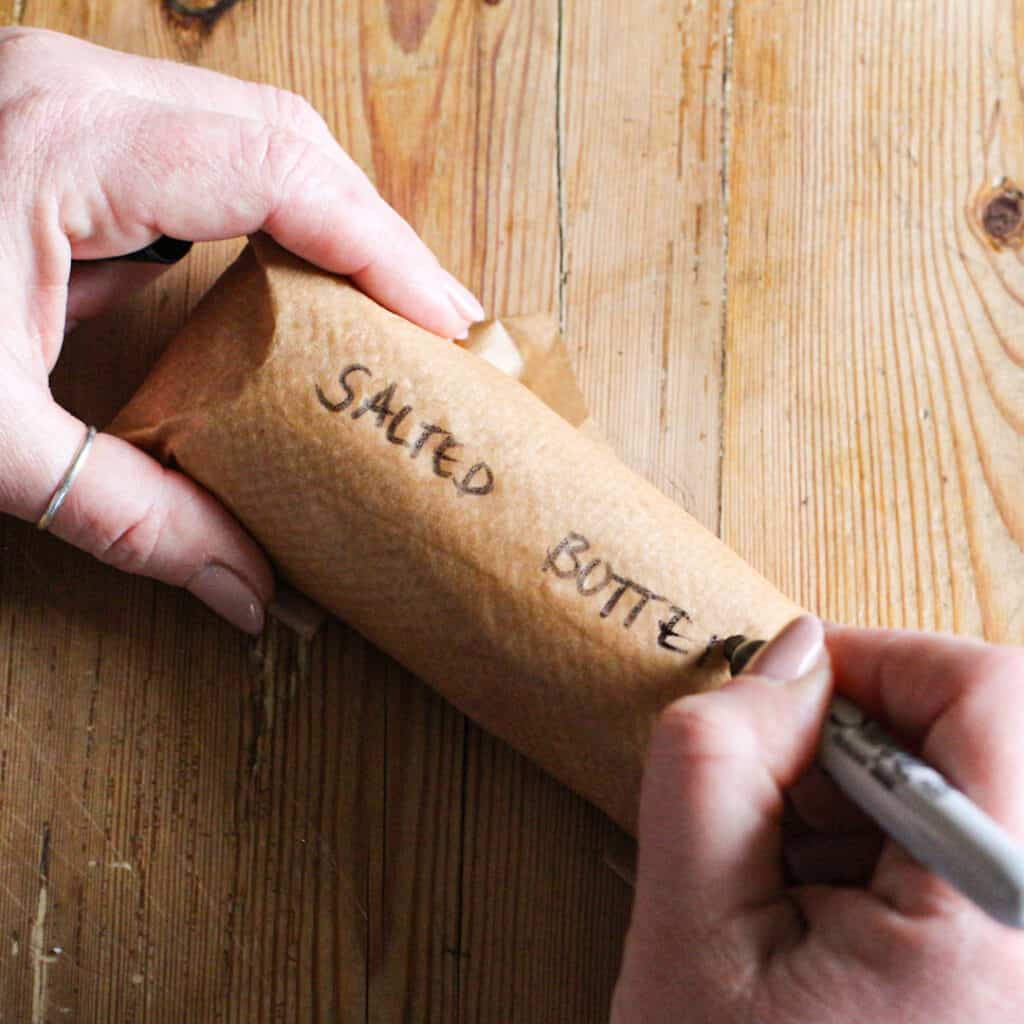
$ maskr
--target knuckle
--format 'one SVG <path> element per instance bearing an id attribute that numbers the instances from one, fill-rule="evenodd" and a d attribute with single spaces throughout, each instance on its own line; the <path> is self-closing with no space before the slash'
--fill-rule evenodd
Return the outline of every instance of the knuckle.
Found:
<path id="1" fill-rule="evenodd" d="M 306 158 L 306 151 L 309 145 L 302 137 L 287 129 L 271 124 L 243 128 L 244 134 L 239 152 L 244 165 L 255 168 L 276 197 L 291 178 L 295 170 Z"/>
<path id="2" fill-rule="evenodd" d="M 285 89 L 267 85 L 259 85 L 260 99 L 268 120 L 271 124 L 309 135 L 330 135 L 330 131 L 325 121 L 308 100 L 298 94 Z"/>
<path id="3" fill-rule="evenodd" d="M 60 34 L 38 29 L 15 27 L 0 30 L 0 97 L 7 98 L 38 86 L 40 79 L 44 82 L 54 78 L 54 58 L 66 44 L 66 40 Z"/>
<path id="4" fill-rule="evenodd" d="M 732 715 L 721 708 L 712 695 L 700 694 L 680 698 L 668 706 L 661 714 L 656 725 L 652 739 L 652 747 L 656 750 L 672 749 L 684 752 L 687 756 L 704 759 L 731 755 L 735 749 L 734 735 L 736 730 L 736 724 Z"/>
<path id="5" fill-rule="evenodd" d="M 250 143 L 248 159 L 257 169 L 258 180 L 267 208 L 266 228 L 272 231 L 274 222 L 285 209 L 290 212 L 300 208 L 310 212 L 318 209 L 322 216 L 344 190 L 340 188 L 329 162 L 325 161 L 318 146 L 307 138 L 292 131 L 274 126 L 259 128 Z"/>
<path id="6" fill-rule="evenodd" d="M 58 139 L 66 150 L 73 150 L 85 135 L 95 136 L 97 119 L 104 111 L 96 80 L 85 70 L 76 69 L 74 81 L 65 72 L 66 56 L 61 56 L 68 43 L 59 34 L 37 30 L 13 29 L 0 32 L 0 155 L 7 175 L 11 167 L 31 162 L 42 166 L 53 161 L 52 147 Z"/>
<path id="7" fill-rule="evenodd" d="M 51 57 L 55 47 L 59 47 L 61 37 L 57 34 L 38 29 L 18 27 L 0 28 L 0 66 L 5 68 L 9 64 L 35 63 L 40 57 Z"/>
<path id="8" fill-rule="evenodd" d="M 7 191 L 14 190 L 15 186 L 34 179 L 35 169 L 48 162 L 47 156 L 52 142 L 53 128 L 46 115 L 49 99 L 42 90 L 30 87 L 14 98 L 7 98 L 2 95 L 5 91 L 0 82 L 0 163 L 3 167 Z"/>
<path id="9" fill-rule="evenodd" d="M 113 534 L 97 532 L 97 544 L 94 553 L 99 560 L 114 567 L 129 573 L 146 574 L 167 523 L 167 511 L 162 502 L 153 501 L 128 517 L 126 524 Z"/>

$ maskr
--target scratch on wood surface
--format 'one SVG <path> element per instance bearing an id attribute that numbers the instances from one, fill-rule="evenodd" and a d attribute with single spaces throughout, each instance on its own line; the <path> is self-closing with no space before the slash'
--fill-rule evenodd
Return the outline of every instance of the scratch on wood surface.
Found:
<path id="1" fill-rule="evenodd" d="M 252 695 L 252 735 L 248 750 L 248 764 L 250 789 L 254 786 L 261 768 L 267 757 L 273 723 L 276 692 L 276 681 L 275 674 L 279 631 L 276 623 L 270 622 L 259 639 L 254 655 L 259 661 L 258 688 Z M 245 817 L 248 813 L 248 800 L 246 800 Z"/>
<path id="2" fill-rule="evenodd" d="M 253 650 L 253 656 L 258 666 L 259 690 L 253 696 L 254 715 L 252 740 L 249 746 L 249 766 L 251 777 L 255 778 L 268 756 L 275 720 L 277 701 L 282 697 L 288 702 L 293 701 L 301 685 L 309 682 L 312 668 L 312 650 L 314 638 L 326 614 L 307 601 L 309 608 L 301 613 L 309 619 L 305 624 L 294 622 L 283 616 L 271 617 Z M 287 685 L 286 693 L 280 694 L 278 689 L 282 676 Z"/>
<path id="3" fill-rule="evenodd" d="M 663 435 L 669 430 L 668 418 L 668 393 L 672 344 L 672 301 L 673 291 L 671 284 L 675 270 L 674 265 L 675 250 L 674 239 L 669 239 L 666 248 L 666 264 L 662 322 L 661 353 L 661 369 L 659 387 L 659 429 Z"/>
<path id="4" fill-rule="evenodd" d="M 297 632 L 285 621 L 272 617 L 252 650 L 254 665 L 254 690 L 251 697 L 252 717 L 251 735 L 247 747 L 248 786 L 238 805 L 242 820 L 248 819 L 253 795 L 257 790 L 260 773 L 271 757 L 278 700 L 290 702 L 294 699 L 301 683 L 308 683 L 311 674 L 313 636 Z M 279 688 L 282 681 L 287 686 L 283 694 Z"/>
<path id="5" fill-rule="evenodd" d="M 459 805 L 459 855 L 457 863 L 455 946 L 445 948 L 445 952 L 453 957 L 454 981 L 454 1020 L 464 1020 L 463 997 L 463 988 L 466 980 L 464 960 L 468 960 L 469 954 L 462 949 L 467 927 L 465 920 L 467 912 L 465 897 L 465 872 L 467 859 L 470 855 L 467 849 L 469 834 L 467 811 L 470 799 L 469 787 L 470 771 L 470 744 L 464 731 L 462 741 L 462 758 Z"/>
<path id="6" fill-rule="evenodd" d="M 105 844 L 114 857 L 113 865 L 120 866 L 131 863 L 113 842 L 103 827 L 89 810 L 87 806 L 71 788 L 50 758 L 44 755 L 39 745 L 35 743 L 22 724 L 12 715 L 7 715 L 3 721 L 17 729 L 28 748 L 42 767 L 48 771 L 62 791 L 66 793 L 72 804 L 81 814 L 97 834 L 102 837 Z M 146 904 L 164 920 L 169 920 L 171 916 L 162 903 L 156 901 L 150 892 L 146 898 Z M 47 844 L 46 853 L 47 872 L 49 867 L 50 848 Z M 134 868 L 129 872 L 135 874 Z M 43 863 L 41 857 L 40 868 Z"/>
<path id="7" fill-rule="evenodd" d="M 40 853 L 39 870 L 40 884 L 37 901 L 37 907 L 30 934 L 30 951 L 33 975 L 31 1024 L 45 1024 L 47 997 L 47 974 L 49 965 L 56 959 L 48 953 L 45 941 L 45 926 L 48 907 L 48 894 L 50 847 L 50 832 L 49 823 L 43 823 L 40 843 Z"/>
<path id="8" fill-rule="evenodd" d="M 50 772 L 54 779 L 75 806 L 83 815 L 98 835 L 104 838 L 107 844 L 114 852 L 116 856 L 121 857 L 120 851 L 116 850 L 109 838 L 105 829 L 90 812 L 86 805 L 71 788 L 57 768 L 54 759 L 44 754 L 39 744 L 35 742 L 22 724 L 13 715 L 8 714 L 4 720 L 15 728 L 33 755 L 42 766 Z"/>
<path id="9" fill-rule="evenodd" d="M 9 887 L 4 883 L 0 881 L 0 889 L 25 916 L 26 920 L 30 915 L 29 909 Z"/>

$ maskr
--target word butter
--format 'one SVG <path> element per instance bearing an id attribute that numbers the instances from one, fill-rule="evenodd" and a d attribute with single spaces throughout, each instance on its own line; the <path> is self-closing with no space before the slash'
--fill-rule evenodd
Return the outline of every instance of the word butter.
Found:
<path id="1" fill-rule="evenodd" d="M 540 571 L 550 572 L 560 579 L 574 581 L 578 594 L 585 598 L 600 596 L 598 614 L 603 620 L 610 617 L 625 597 L 622 626 L 630 630 L 648 607 L 667 607 L 667 615 L 659 615 L 655 617 L 657 647 L 684 655 L 689 649 L 676 644 L 684 635 L 677 631 L 692 620 L 690 615 L 667 598 L 615 571 L 606 559 L 591 556 L 591 546 L 587 537 L 571 531 L 554 547 L 548 550 Z"/>

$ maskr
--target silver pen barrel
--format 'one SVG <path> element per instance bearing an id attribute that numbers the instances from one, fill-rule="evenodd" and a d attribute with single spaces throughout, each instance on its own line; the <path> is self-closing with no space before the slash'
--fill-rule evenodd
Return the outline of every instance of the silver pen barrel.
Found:
<path id="1" fill-rule="evenodd" d="M 955 887 L 996 920 L 1016 928 L 1024 928 L 1024 848 L 1006 830 L 929 765 L 900 747 L 898 743 L 848 699 L 835 695 L 825 720 L 817 759 L 842 790 L 889 835 L 921 863 Z M 722 650 L 734 675 L 740 673 L 765 642 L 738 635 L 722 640 Z"/>
<path id="2" fill-rule="evenodd" d="M 841 789 L 917 860 L 950 883 L 997 920 L 1018 928 L 1024 927 L 1024 850 L 1000 825 L 933 768 L 899 747 L 888 734 L 845 697 L 834 697 L 825 723 L 819 750 L 819 761 Z"/>

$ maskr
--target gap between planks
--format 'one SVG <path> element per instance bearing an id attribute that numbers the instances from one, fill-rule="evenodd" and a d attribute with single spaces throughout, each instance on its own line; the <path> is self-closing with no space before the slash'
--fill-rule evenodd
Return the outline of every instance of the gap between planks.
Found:
<path id="1" fill-rule="evenodd" d="M 563 94 L 563 36 L 565 5 L 565 0 L 558 0 L 556 20 L 555 104 L 555 159 L 558 226 L 558 283 L 559 331 L 564 334 L 566 321 L 566 281 L 567 277 L 566 260 L 566 206 L 564 186 Z"/>
<path id="2" fill-rule="evenodd" d="M 726 376 L 727 370 L 729 250 L 729 182 L 731 135 L 731 99 L 736 0 L 729 0 L 726 21 L 726 35 L 722 74 L 721 179 L 721 223 L 722 241 L 720 335 L 721 345 L 719 377 L 719 458 L 717 488 L 717 534 L 721 539 L 724 528 L 724 516 L 723 511 L 726 439 Z"/>

